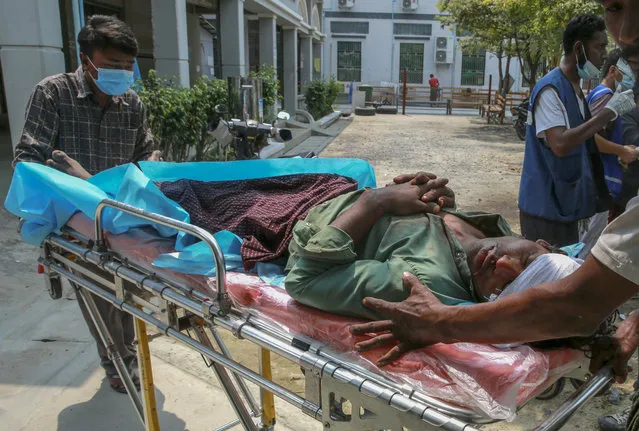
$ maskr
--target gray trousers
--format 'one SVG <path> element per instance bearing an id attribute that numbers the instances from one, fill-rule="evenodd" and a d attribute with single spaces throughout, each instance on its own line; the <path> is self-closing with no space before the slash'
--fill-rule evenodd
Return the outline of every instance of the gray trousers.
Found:
<path id="1" fill-rule="evenodd" d="M 127 365 L 135 358 L 135 350 L 132 348 L 135 337 L 135 331 L 132 316 L 116 308 L 112 304 L 101 298 L 94 295 L 92 295 L 99 313 L 112 337 L 115 345 Z M 96 342 L 98 352 L 102 365 L 109 374 L 116 371 L 108 355 L 106 348 L 103 344 L 99 334 L 92 320 L 88 310 L 75 285 L 72 284 L 75 290 L 77 299 L 84 318 L 92 335 Z"/>

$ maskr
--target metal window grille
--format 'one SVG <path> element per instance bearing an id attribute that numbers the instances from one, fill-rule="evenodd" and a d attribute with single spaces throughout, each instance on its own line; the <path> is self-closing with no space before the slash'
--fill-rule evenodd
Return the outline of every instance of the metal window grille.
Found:
<path id="1" fill-rule="evenodd" d="M 430 36 L 432 33 L 432 24 L 400 23 L 394 23 L 394 35 L 403 35 L 426 36 Z"/>
<path id="2" fill-rule="evenodd" d="M 351 21 L 331 21 L 331 32 L 341 34 L 369 34 L 369 22 Z"/>
<path id="3" fill-rule="evenodd" d="M 485 72 L 486 54 L 485 50 L 481 50 L 478 54 L 468 54 L 464 53 L 462 57 L 462 66 L 461 85 L 478 86 L 483 86 L 485 79 Z"/>
<path id="4" fill-rule="evenodd" d="M 337 53 L 338 57 L 337 62 L 337 80 L 342 81 L 349 82 L 353 81 L 357 82 L 361 82 L 361 42 L 345 42 L 337 42 Z"/>
<path id="5" fill-rule="evenodd" d="M 399 63 L 400 67 L 399 81 L 403 82 L 404 69 L 406 69 L 406 82 L 413 84 L 423 84 L 424 43 L 400 43 L 400 59 Z"/>

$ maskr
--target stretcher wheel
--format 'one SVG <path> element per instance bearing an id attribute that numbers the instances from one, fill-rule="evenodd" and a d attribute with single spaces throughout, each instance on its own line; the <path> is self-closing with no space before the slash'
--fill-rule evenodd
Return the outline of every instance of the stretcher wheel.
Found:
<path id="1" fill-rule="evenodd" d="M 62 296 L 62 286 L 61 279 L 58 277 L 52 277 L 49 281 L 48 285 L 49 289 L 49 294 L 52 299 L 60 299 Z"/>
<path id="2" fill-rule="evenodd" d="M 571 384 L 575 390 L 579 390 L 583 385 L 586 381 L 574 378 L 569 378 Z M 606 395 L 611 387 L 613 383 L 611 382 L 610 382 L 599 391 L 595 396 L 596 397 L 600 397 Z"/>
<path id="3" fill-rule="evenodd" d="M 549 387 L 543 392 L 536 397 L 539 400 L 549 400 L 554 398 L 560 394 L 563 390 L 565 386 L 566 380 L 565 378 L 561 378 L 554 383 L 554 384 Z"/>

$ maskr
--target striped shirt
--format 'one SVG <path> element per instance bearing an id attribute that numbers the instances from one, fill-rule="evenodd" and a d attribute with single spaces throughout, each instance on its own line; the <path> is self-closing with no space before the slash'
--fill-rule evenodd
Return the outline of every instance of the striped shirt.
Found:
<path id="1" fill-rule="evenodd" d="M 35 86 L 26 110 L 26 119 L 22 134 L 16 148 L 13 166 L 22 161 L 44 163 L 50 158 L 53 150 L 61 150 L 77 161 L 92 175 L 115 166 L 148 158 L 153 149 L 153 138 L 148 125 L 144 106 L 135 92 L 129 89 L 123 96 L 114 97 L 104 109 L 100 107 L 86 79 L 81 66 L 73 73 L 66 73 L 47 77 Z"/>

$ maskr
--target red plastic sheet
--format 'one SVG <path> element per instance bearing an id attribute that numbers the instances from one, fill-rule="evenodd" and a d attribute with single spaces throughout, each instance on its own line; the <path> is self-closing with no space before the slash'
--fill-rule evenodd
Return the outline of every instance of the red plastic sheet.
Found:
<path id="1" fill-rule="evenodd" d="M 543 351 L 524 345 L 512 348 L 500 348 L 489 345 L 462 343 L 449 345 L 439 344 L 411 352 L 383 369 L 373 364 L 386 350 L 382 348 L 361 354 L 354 350 L 354 344 L 365 337 L 355 338 L 348 330 L 349 326 L 360 321 L 352 318 L 334 315 L 302 305 L 290 298 L 284 289 L 266 284 L 256 276 L 238 273 L 227 273 L 227 288 L 235 305 L 271 321 L 294 334 L 303 335 L 327 344 L 331 349 L 346 355 L 354 362 L 393 381 L 406 384 L 416 390 L 432 397 L 474 410 L 494 419 L 511 420 L 515 418 L 517 407 L 534 397 L 559 378 L 579 366 L 584 358 L 582 352 L 566 349 Z M 153 236 L 151 231 L 140 230 L 121 235 L 107 235 L 109 247 L 140 264 L 149 266 L 159 254 L 172 251 L 172 241 Z M 183 274 L 155 268 L 155 272 L 185 283 L 210 295 L 214 295 L 215 279 L 201 276 Z M 83 216 L 75 215 L 68 224 L 84 235 L 93 237 L 92 223 Z"/>

